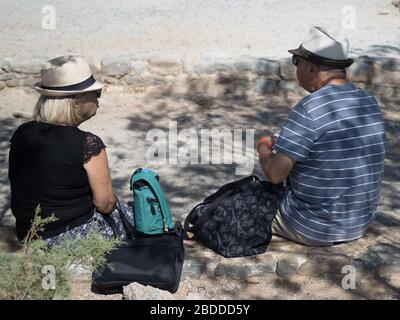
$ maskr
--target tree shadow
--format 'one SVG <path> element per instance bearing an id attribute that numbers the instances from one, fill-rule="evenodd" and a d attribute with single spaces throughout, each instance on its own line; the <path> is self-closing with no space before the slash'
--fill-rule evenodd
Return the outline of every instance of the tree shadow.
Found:
<path id="1" fill-rule="evenodd" d="M 12 135 L 16 129 L 18 125 L 24 122 L 20 119 L 18 119 L 9 117 L 0 119 L 0 129 L 1 127 L 0 136 L 0 188 L 1 192 L 0 211 L 0 226 L 2 226 L 3 219 L 5 219 L 6 214 L 10 207 L 11 194 L 9 185 L 8 174 L 8 158 L 10 142 Z"/>
<path id="2" fill-rule="evenodd" d="M 254 95 L 249 92 L 252 80 L 244 74 L 221 73 L 215 78 L 218 94 L 209 93 L 210 88 L 203 89 L 197 80 L 190 79 L 187 92 L 177 95 L 170 87 L 162 89 L 159 94 L 148 96 L 147 100 L 157 104 L 155 108 L 146 109 L 146 98 L 133 115 L 128 117 L 129 123 L 124 130 L 134 133 L 147 148 L 150 143 L 146 142 L 145 136 L 148 131 L 155 128 L 168 132 L 168 121 L 177 121 L 179 130 L 190 128 L 197 129 L 265 129 L 276 132 L 283 125 L 292 107 L 300 97 L 270 93 L 263 95 Z M 161 182 L 171 207 L 175 219 L 184 220 L 191 208 L 225 184 L 242 178 L 236 175 L 237 164 L 180 164 L 163 163 L 150 166 L 160 174 Z M 378 237 L 389 236 L 388 229 L 400 227 L 400 220 L 393 214 L 398 214 L 400 207 L 400 169 L 399 171 L 400 148 L 398 132 L 400 122 L 397 108 L 400 98 L 379 97 L 383 105 L 382 109 L 385 115 L 386 127 L 388 139 L 388 149 L 383 188 L 384 201 L 382 211 L 365 236 L 378 245 Z M 325 280 L 333 286 L 338 286 L 344 275 L 339 271 L 347 260 L 342 259 L 354 244 L 350 244 L 329 248 L 310 248 L 293 245 L 282 246 L 271 243 L 269 249 L 283 253 L 306 254 L 309 259 L 308 267 L 315 276 Z M 8 156 L 8 142 L 19 121 L 13 118 L 0 119 L 1 132 L 0 137 L 0 161 L 2 168 L 6 169 Z M 348 263 L 357 262 L 361 272 L 388 291 L 396 293 L 392 285 L 385 279 L 372 273 L 376 265 L 365 263 L 365 256 L 361 255 Z M 113 179 L 113 186 L 122 199 L 131 199 L 132 195 L 129 189 L 130 171 L 127 175 Z M 301 293 L 302 287 L 292 281 L 281 279 L 275 284 L 285 286 L 290 293 Z M 373 297 L 365 287 L 354 292 L 354 297 L 365 299 Z M 254 175 L 262 176 L 262 172 L 255 157 Z M 8 187 L 7 173 L 0 176 L 0 185 Z M 197 257 L 199 265 L 204 265 L 214 258 Z M 3 217 L 9 202 L 8 192 L 5 208 L 0 208 L 0 222 Z M 126 147 L 114 139 L 111 143 L 126 151 Z M 392 243 L 393 249 L 384 246 L 388 251 L 399 250 L 398 243 Z M 238 292 L 230 291 L 229 295 L 233 298 L 238 297 Z M 125 157 L 122 151 L 115 155 L 119 160 Z M 146 165 L 146 160 L 143 154 L 142 160 L 138 165 Z M 367 242 L 361 242 L 361 246 L 367 250 Z M 213 275 L 210 279 L 216 282 L 220 280 Z M 329 258 L 338 256 L 337 261 Z M 250 285 L 243 281 L 242 286 Z M 176 105 L 182 106 L 178 111 Z M 263 263 L 261 257 L 259 263 Z"/>

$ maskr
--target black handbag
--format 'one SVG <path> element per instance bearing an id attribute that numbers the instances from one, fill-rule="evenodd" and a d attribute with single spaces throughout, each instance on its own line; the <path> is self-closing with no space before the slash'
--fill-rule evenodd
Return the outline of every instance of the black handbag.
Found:
<path id="1" fill-rule="evenodd" d="M 271 214 L 268 209 L 271 205 L 277 207 L 283 190 L 276 186 L 266 181 L 262 181 L 256 176 L 250 176 L 240 180 L 227 184 L 222 187 L 215 193 L 206 198 L 203 202 L 194 207 L 188 215 L 184 223 L 185 239 L 195 240 L 226 258 L 248 256 L 264 253 L 272 237 L 271 227 L 275 214 Z M 193 233 L 191 238 L 187 232 Z"/>
<path id="2" fill-rule="evenodd" d="M 143 285 L 148 285 L 174 293 L 178 290 L 184 261 L 184 251 L 182 229 L 179 222 L 175 226 L 175 231 L 159 235 L 133 239 L 134 229 L 120 208 L 119 213 L 129 238 L 119 247 L 109 252 L 106 257 L 107 263 L 93 272 L 92 277 L 92 291 L 101 294 L 114 294 L 123 292 L 123 287 L 131 283 L 136 282 Z M 110 216 L 104 216 L 114 231 L 117 236 L 118 232 L 115 223 Z"/>

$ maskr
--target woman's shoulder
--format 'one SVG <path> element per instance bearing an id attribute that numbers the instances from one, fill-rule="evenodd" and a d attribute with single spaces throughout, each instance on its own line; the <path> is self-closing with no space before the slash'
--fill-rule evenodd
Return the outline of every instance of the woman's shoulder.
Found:
<path id="1" fill-rule="evenodd" d="M 34 126 L 36 121 L 33 121 L 33 120 L 24 123 L 18 126 L 15 130 L 10 140 L 11 142 L 16 139 L 17 136 L 26 131 L 30 129 Z"/>
<path id="2" fill-rule="evenodd" d="M 106 146 L 100 137 L 90 132 L 83 132 L 84 134 L 84 163 L 88 162 L 92 156 L 95 156 L 99 154 Z"/>

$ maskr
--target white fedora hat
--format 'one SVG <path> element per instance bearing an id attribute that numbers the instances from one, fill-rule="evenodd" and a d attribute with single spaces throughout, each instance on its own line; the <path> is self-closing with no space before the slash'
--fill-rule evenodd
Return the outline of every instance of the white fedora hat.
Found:
<path id="1" fill-rule="evenodd" d="M 288 51 L 294 55 L 299 56 L 316 64 L 331 67 L 345 68 L 350 66 L 353 62 L 352 58 L 348 60 L 349 42 L 346 37 L 329 33 L 326 29 L 314 26 L 309 30 L 309 38 L 302 43 L 298 49 L 290 50 Z"/>
<path id="2" fill-rule="evenodd" d="M 40 93 L 47 96 L 68 96 L 101 89 L 104 85 L 96 80 L 94 79 L 89 65 L 85 59 L 79 56 L 71 56 L 63 56 L 50 60 L 47 64 L 41 71 L 41 82 L 35 84 L 35 89 Z"/>

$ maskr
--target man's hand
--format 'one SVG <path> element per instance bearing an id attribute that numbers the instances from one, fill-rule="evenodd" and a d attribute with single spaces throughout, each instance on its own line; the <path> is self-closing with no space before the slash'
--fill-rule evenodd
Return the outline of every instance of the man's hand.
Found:
<path id="1" fill-rule="evenodd" d="M 258 141 L 256 146 L 256 150 L 259 154 L 260 152 L 259 150 L 262 145 L 266 145 L 267 146 L 272 150 L 272 146 L 276 143 L 277 138 L 275 136 L 271 135 L 263 135 Z"/>
<path id="2" fill-rule="evenodd" d="M 272 148 L 277 139 L 275 136 L 265 136 L 259 140 L 256 147 L 259 154 L 260 163 L 264 173 L 270 182 L 274 184 L 278 184 L 282 182 L 287 178 L 295 163 L 295 161 L 284 155 L 280 153 L 273 153 Z"/>

